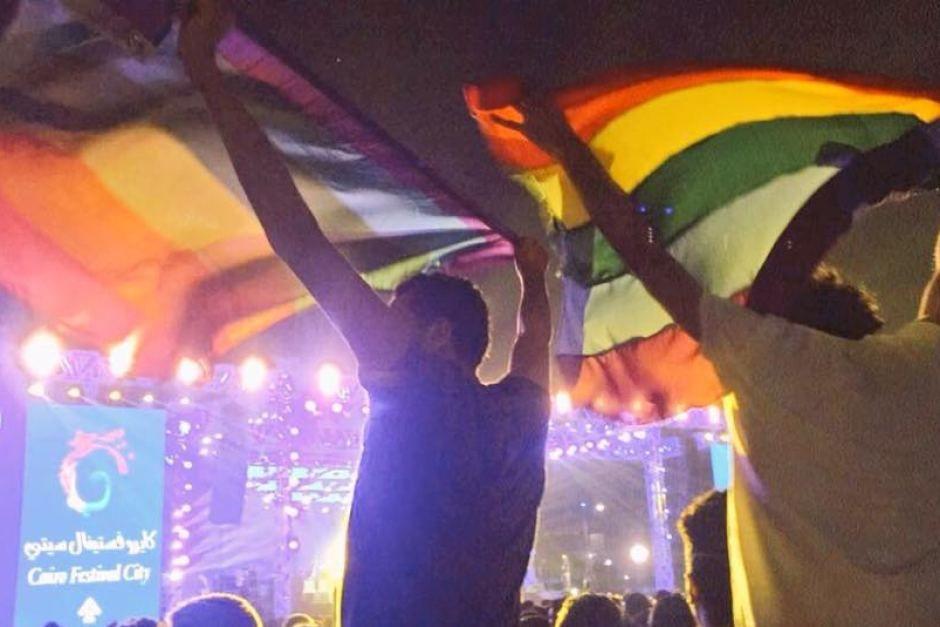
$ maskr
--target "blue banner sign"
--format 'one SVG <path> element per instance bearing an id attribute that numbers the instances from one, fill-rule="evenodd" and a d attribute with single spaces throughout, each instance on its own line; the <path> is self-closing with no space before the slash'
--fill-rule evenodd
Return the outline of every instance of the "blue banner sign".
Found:
<path id="1" fill-rule="evenodd" d="M 28 408 L 22 511 L 14 627 L 38 627 L 52 620 L 63 626 L 102 626 L 134 616 L 159 616 L 162 545 L 165 412 L 159 410 L 36 403 Z"/>

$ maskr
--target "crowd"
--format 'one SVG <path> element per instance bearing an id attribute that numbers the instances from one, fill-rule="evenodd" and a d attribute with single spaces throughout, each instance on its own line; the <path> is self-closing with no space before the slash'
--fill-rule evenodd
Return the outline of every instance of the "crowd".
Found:
<path id="1" fill-rule="evenodd" d="M 562 166 L 593 221 L 625 264 L 676 322 L 698 342 L 737 404 L 730 421 L 734 455 L 732 491 L 703 495 L 683 514 L 679 527 L 686 545 L 685 594 L 607 596 L 587 593 L 545 606 L 520 603 L 519 592 L 531 551 L 545 476 L 551 325 L 545 282 L 548 254 L 533 240 L 514 241 L 522 293 L 518 333 L 509 374 L 497 385 L 483 385 L 475 374 L 489 344 L 487 303 L 470 282 L 441 274 L 420 276 L 401 285 L 389 304 L 372 291 L 325 235 L 294 184 L 288 168 L 245 107 L 228 90 L 214 52 L 228 25 L 218 0 L 199 0 L 188 14 L 180 34 L 180 53 L 220 132 L 241 183 L 271 245 L 311 293 L 354 352 L 372 405 L 350 516 L 341 604 L 343 627 L 433 626 L 534 627 L 789 625 L 873 624 L 873 617 L 890 615 L 892 624 L 929 625 L 940 621 L 940 428 L 940 245 L 917 319 L 895 334 L 875 334 L 883 324 L 872 298 L 819 263 L 832 234 L 845 231 L 856 208 L 916 187 L 940 169 L 940 125 L 916 128 L 894 142 L 850 157 L 842 169 L 812 194 L 754 282 L 747 308 L 713 295 L 658 240 L 635 201 L 621 190 L 551 102 L 535 99 L 520 104 L 523 121 L 501 121 L 536 144 Z M 256 611 L 243 599 L 217 593 L 185 602 L 165 619 L 169 627 L 261 625 Z M 883 422 L 895 417 L 890 440 L 883 439 Z M 306 617 L 294 617 L 292 625 L 314 624 Z"/>

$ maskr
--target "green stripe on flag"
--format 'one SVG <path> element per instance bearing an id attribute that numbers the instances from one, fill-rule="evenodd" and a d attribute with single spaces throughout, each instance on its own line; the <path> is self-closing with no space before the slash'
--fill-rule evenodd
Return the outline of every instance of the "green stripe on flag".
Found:
<path id="1" fill-rule="evenodd" d="M 806 200 L 838 170 L 834 167 L 810 166 L 795 173 L 784 175 L 714 211 L 685 232 L 668 247 L 670 251 L 703 285 L 708 292 L 723 296 L 729 296 L 749 287 L 780 233 Z M 581 345 L 560 341 L 555 351 L 562 355 L 592 355 L 602 353 L 632 339 L 651 336 L 671 323 L 671 319 L 634 276 L 625 274 L 615 279 L 592 287 L 580 316 L 568 315 L 565 324 L 582 325 L 582 333 L 559 333 L 559 338 L 581 338 Z"/>
<path id="2" fill-rule="evenodd" d="M 668 245 L 712 212 L 779 177 L 814 164 L 820 148 L 828 142 L 836 142 L 864 150 L 892 141 L 919 123 L 915 116 L 900 114 L 875 114 L 801 118 L 786 118 L 743 124 L 701 141 L 667 160 L 634 190 L 633 196 L 647 208 L 647 215 L 661 240 Z M 619 257 L 594 226 L 587 226 L 564 233 L 567 262 L 565 273 L 570 277 L 587 285 L 596 285 L 623 275 L 625 270 Z"/>

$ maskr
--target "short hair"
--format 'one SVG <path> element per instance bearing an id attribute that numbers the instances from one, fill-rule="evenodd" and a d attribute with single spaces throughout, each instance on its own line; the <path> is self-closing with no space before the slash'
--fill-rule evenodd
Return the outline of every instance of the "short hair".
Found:
<path id="1" fill-rule="evenodd" d="M 167 618 L 168 627 L 203 627 L 214 625 L 229 627 L 263 627 L 263 623 L 257 611 L 246 599 L 236 595 L 225 593 L 211 593 L 192 598 L 184 602 L 175 608 Z"/>
<path id="2" fill-rule="evenodd" d="M 575 597 L 570 597 L 565 600 L 556 618 L 555 627 L 620 627 L 622 619 L 620 609 L 615 601 L 608 596 L 598 594 L 586 593 Z"/>
<path id="3" fill-rule="evenodd" d="M 127 619 L 117 624 L 117 627 L 158 627 L 158 622 L 154 619 L 143 617 L 133 618 Z"/>
<path id="4" fill-rule="evenodd" d="M 633 592 L 626 595 L 623 602 L 626 618 L 636 624 L 646 625 L 652 606 L 652 602 L 648 596 L 639 592 Z"/>
<path id="5" fill-rule="evenodd" d="M 787 312 L 784 317 L 788 320 L 842 338 L 857 340 L 880 330 L 884 323 L 874 296 L 863 288 L 847 283 L 840 272 L 827 264 L 820 264 L 814 271 L 809 281 L 793 291 L 790 299 L 787 304 Z"/>
<path id="6" fill-rule="evenodd" d="M 552 627 L 547 615 L 533 614 L 528 614 L 520 618 L 519 627 Z"/>
<path id="7" fill-rule="evenodd" d="M 696 621 L 689 605 L 683 596 L 678 594 L 670 594 L 658 600 L 651 611 L 649 627 L 696 627 Z"/>
<path id="8" fill-rule="evenodd" d="M 430 323 L 438 319 L 444 319 L 451 323 L 454 348 L 460 361 L 474 368 L 480 364 L 487 350 L 489 342 L 489 317 L 487 305 L 480 292 L 472 283 L 464 279 L 439 273 L 418 275 L 400 284 L 395 291 L 396 299 L 407 295 L 410 300 L 410 308 L 422 323 Z"/>
<path id="9" fill-rule="evenodd" d="M 316 627 L 317 624 L 314 618 L 304 613 L 295 613 L 290 615 L 284 620 L 283 627 L 309 627 L 311 626 Z"/>
<path id="10" fill-rule="evenodd" d="M 710 625 L 732 625 L 732 601 L 727 536 L 727 492 L 711 490 L 696 497 L 680 515 L 677 526 L 684 545 L 685 561 L 685 578 L 686 592 L 693 604 L 703 609 Z"/>

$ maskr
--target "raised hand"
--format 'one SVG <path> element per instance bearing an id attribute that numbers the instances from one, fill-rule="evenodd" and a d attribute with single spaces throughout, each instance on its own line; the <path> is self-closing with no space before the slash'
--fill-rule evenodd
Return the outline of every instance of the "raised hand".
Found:
<path id="1" fill-rule="evenodd" d="M 233 22 L 233 17 L 226 0 L 191 0 L 186 2 L 182 14 L 182 19 L 178 44 L 180 55 L 189 66 L 199 63 L 214 62 L 216 48 L 219 42 L 232 26 Z"/>
<path id="2" fill-rule="evenodd" d="M 531 141 L 551 155 L 557 157 L 564 153 L 572 145 L 580 142 L 568 123 L 562 111 L 545 95 L 530 95 L 517 105 L 523 116 L 522 122 L 513 121 L 494 114 L 492 119 L 499 124 L 517 131 L 523 134 Z"/>
<path id="3" fill-rule="evenodd" d="M 544 276 L 549 262 L 549 256 L 546 250 L 538 240 L 528 237 L 523 237 L 515 242 L 515 262 L 520 275 L 525 278 L 540 278 Z"/>

